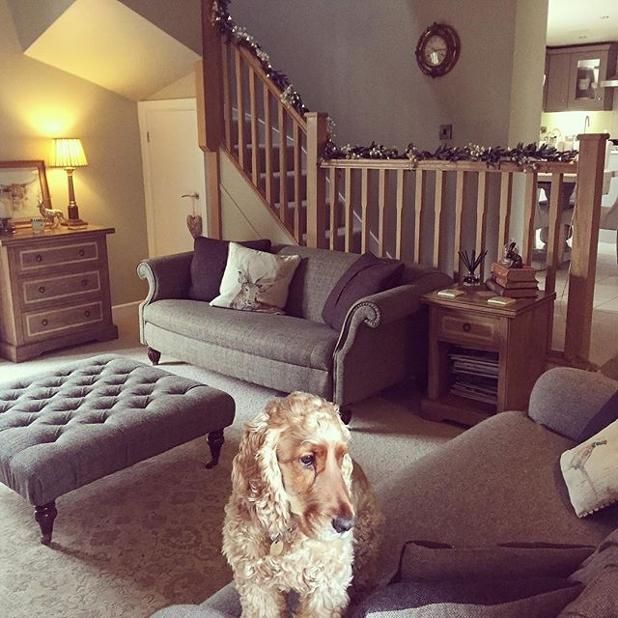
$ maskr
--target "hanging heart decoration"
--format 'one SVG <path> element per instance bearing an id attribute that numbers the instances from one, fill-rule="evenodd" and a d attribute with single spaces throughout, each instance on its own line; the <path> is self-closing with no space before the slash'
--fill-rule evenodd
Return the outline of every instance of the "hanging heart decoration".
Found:
<path id="1" fill-rule="evenodd" d="M 202 235 L 202 228 L 203 230 L 202 221 L 202 217 L 199 215 L 187 215 L 186 222 L 189 231 L 192 237 L 196 238 Z"/>

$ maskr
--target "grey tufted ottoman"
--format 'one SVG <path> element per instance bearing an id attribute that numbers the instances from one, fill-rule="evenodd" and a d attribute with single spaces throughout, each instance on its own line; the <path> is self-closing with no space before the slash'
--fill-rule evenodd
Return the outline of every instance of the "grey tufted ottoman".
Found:
<path id="1" fill-rule="evenodd" d="M 212 459 L 206 467 L 216 466 L 223 441 L 223 429 L 233 423 L 235 406 L 231 396 L 221 391 L 134 361 L 109 355 L 95 357 L 50 373 L 29 379 L 0 384 L 0 481 L 18 493 L 35 506 L 35 517 L 41 528 L 41 543 L 50 544 L 56 511 L 55 501 L 59 496 L 207 433 Z"/>

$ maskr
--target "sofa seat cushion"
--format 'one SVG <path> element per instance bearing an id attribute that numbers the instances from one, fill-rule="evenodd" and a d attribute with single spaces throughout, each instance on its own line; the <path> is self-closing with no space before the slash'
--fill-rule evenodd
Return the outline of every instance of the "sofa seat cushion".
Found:
<path id="1" fill-rule="evenodd" d="M 241 311 L 211 306 L 201 301 L 168 299 L 158 301 L 143 308 L 144 320 L 167 330 L 201 341 L 294 365 L 329 371 L 332 366 L 333 353 L 339 334 L 324 324 L 293 317 Z"/>

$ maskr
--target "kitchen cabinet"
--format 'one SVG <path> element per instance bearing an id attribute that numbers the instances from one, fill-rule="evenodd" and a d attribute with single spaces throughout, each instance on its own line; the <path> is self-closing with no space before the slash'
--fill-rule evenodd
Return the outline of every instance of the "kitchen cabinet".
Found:
<path id="1" fill-rule="evenodd" d="M 594 111 L 611 110 L 613 106 L 613 88 L 602 87 L 601 82 L 610 78 L 616 74 L 618 43 L 606 43 L 594 45 L 548 48 L 546 56 L 544 94 L 544 112 L 575 111 Z"/>

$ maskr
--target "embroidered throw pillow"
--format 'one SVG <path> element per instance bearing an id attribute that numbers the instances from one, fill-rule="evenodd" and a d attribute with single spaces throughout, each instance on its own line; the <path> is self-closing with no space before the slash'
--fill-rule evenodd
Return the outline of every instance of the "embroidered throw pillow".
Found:
<path id="1" fill-rule="evenodd" d="M 289 285 L 296 269 L 300 263 L 301 257 L 297 255 L 281 256 L 247 248 L 237 243 L 230 242 L 227 264 L 221 282 L 219 295 L 209 303 L 213 306 L 224 307 L 241 310 L 275 313 L 284 313 L 283 309 L 286 304 Z"/>
<path id="2" fill-rule="evenodd" d="M 560 465 L 563 477 L 567 486 L 570 500 L 578 517 L 584 517 L 613 503 L 618 501 L 618 475 L 616 471 L 618 467 L 618 422 L 617 420 L 590 438 L 562 454 L 560 460 Z"/>
<path id="3" fill-rule="evenodd" d="M 405 267 L 403 263 L 398 261 L 388 261 L 377 257 L 369 251 L 362 255 L 349 267 L 336 284 L 326 300 L 322 313 L 325 323 L 335 330 L 341 330 L 348 312 L 352 305 L 362 298 L 391 288 L 397 285 L 403 273 Z"/>
<path id="4" fill-rule="evenodd" d="M 197 237 L 194 242 L 194 252 L 190 268 L 191 276 L 191 284 L 188 295 L 190 299 L 197 300 L 210 301 L 218 295 L 221 282 L 227 261 L 229 241 L 205 237 Z M 258 239 L 260 240 L 245 241 L 238 243 L 244 246 L 261 251 L 269 251 L 271 247 L 271 241 L 267 239 Z"/>

